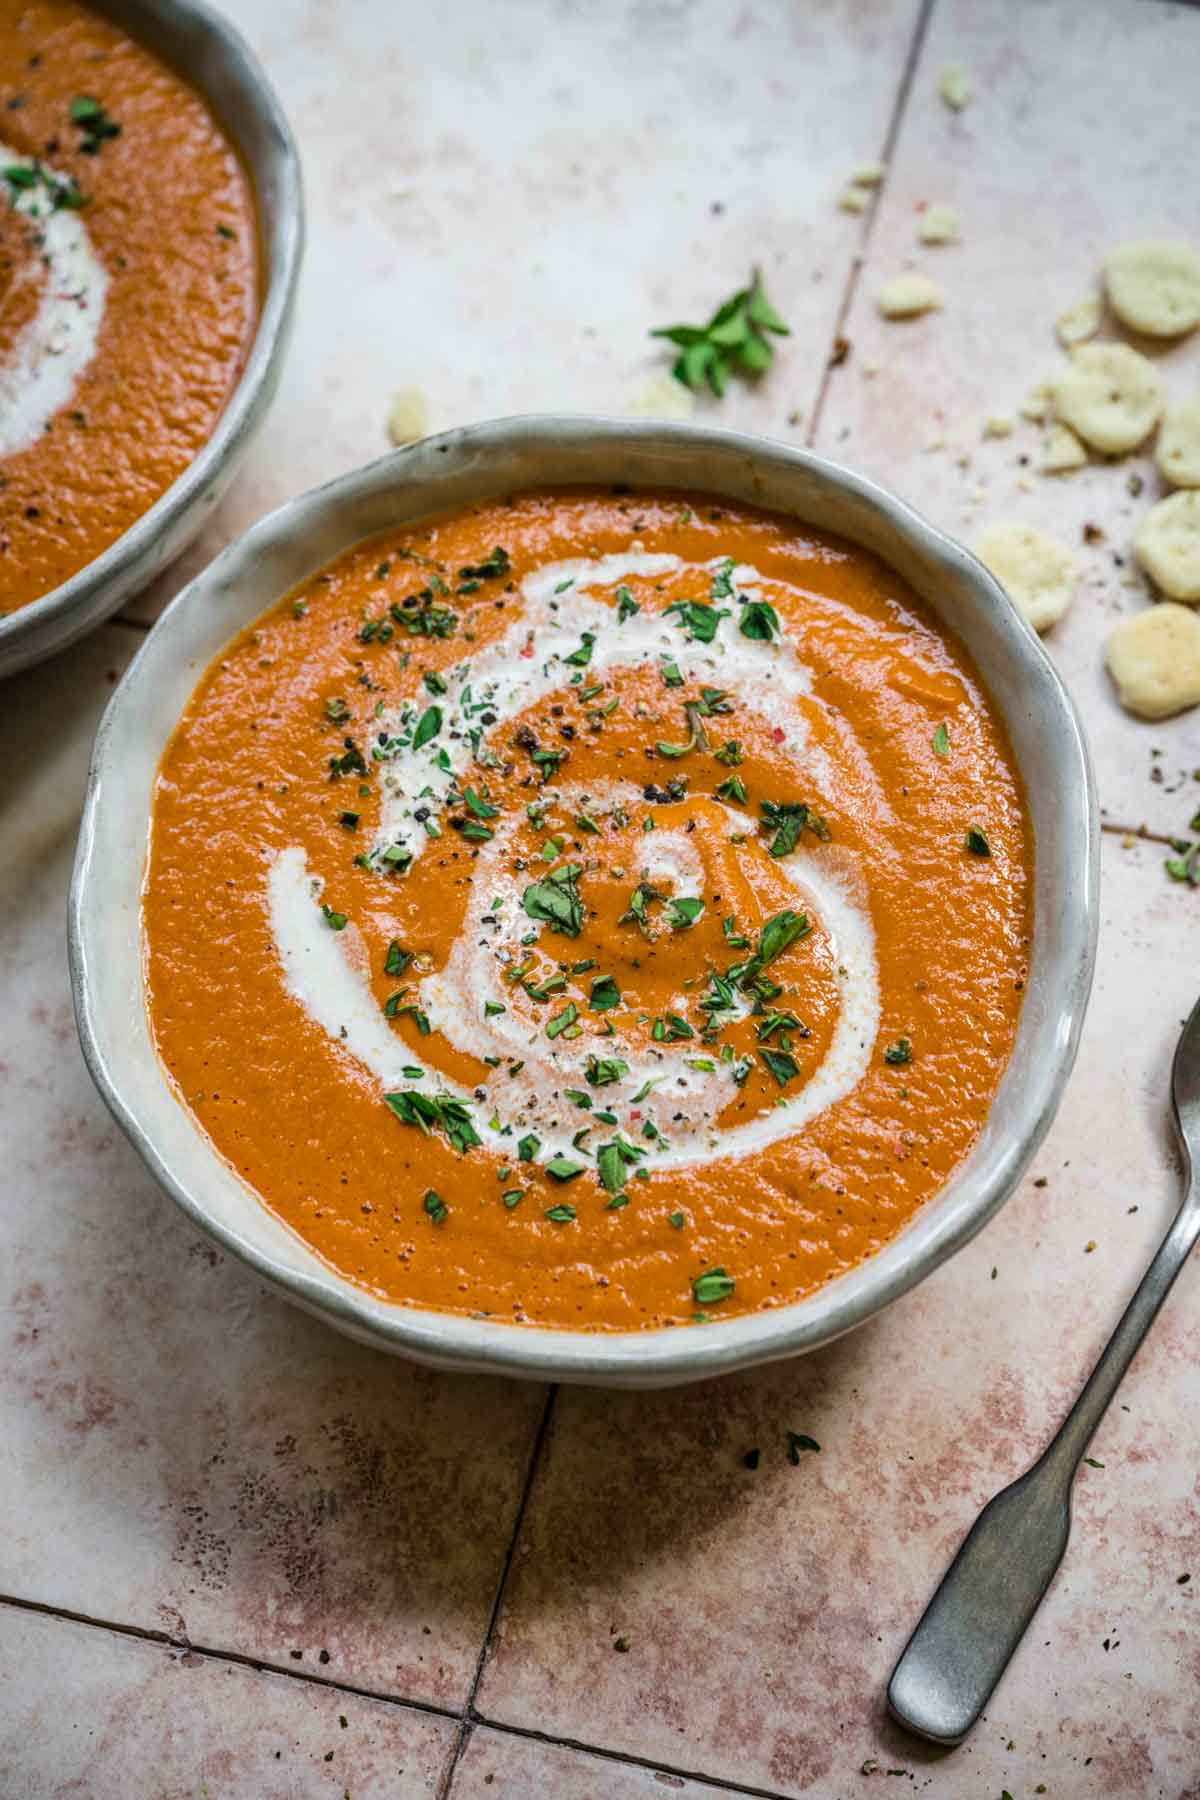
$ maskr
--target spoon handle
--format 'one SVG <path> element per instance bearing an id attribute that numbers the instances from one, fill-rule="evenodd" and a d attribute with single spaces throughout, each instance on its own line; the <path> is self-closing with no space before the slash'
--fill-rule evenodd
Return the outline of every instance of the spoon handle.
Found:
<path id="1" fill-rule="evenodd" d="M 1078 1463 L 1200 1231 L 1200 1189 L 1193 1187 L 1061 1428 L 1036 1464 L 985 1506 L 924 1613 L 894 1669 L 887 1691 L 892 1715 L 910 1731 L 940 1744 L 958 1744 L 975 1724 L 1038 1607 L 1063 1556 L 1069 1536 L 1071 1487 Z"/>

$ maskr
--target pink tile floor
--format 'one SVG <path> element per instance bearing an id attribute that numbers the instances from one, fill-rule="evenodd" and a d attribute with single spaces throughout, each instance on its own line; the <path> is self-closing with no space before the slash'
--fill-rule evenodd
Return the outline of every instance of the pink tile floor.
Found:
<path id="1" fill-rule="evenodd" d="M 902 0 L 791 5 L 722 0 L 394 8 L 379 0 L 226 0 L 275 81 L 301 138 L 311 216 L 293 351 L 267 428 L 200 545 L 120 622 L 5 688 L 0 716 L 0 1257 L 9 1345 L 0 1363 L 0 1800 L 373 1800 L 427 1796 L 625 1800 L 732 1793 L 837 1800 L 914 1792 L 939 1800 L 1200 1798 L 1198 1280 L 1186 1274 L 1081 1473 L 1071 1551 L 1027 1642 L 966 1747 L 934 1753 L 886 1724 L 881 1695 L 888 1670 L 948 1556 L 983 1500 L 1028 1461 L 1053 1427 L 1168 1218 L 1179 1186 L 1164 1116 L 1168 1059 L 1200 976 L 1200 904 L 1162 875 L 1163 844 L 1200 804 L 1198 715 L 1142 727 L 1114 706 L 1100 659 L 1109 622 L 1145 600 L 1124 556 L 1136 512 L 1126 480 L 1145 460 L 1053 480 L 1036 476 L 1037 430 L 982 443 L 985 415 L 1010 411 L 1056 360 L 1052 317 L 1087 289 L 1106 244 L 1143 231 L 1194 235 L 1200 9 L 1163 0 Z M 1034 1171 L 994 1223 L 960 1256 L 872 1325 L 809 1359 L 679 1393 L 641 1397 L 435 1376 L 350 1344 L 277 1300 L 197 1237 L 145 1174 L 91 1090 L 74 1037 L 63 947 L 65 899 L 90 739 L 106 697 L 156 611 L 221 544 L 278 500 L 381 451 L 390 392 L 417 382 L 436 427 L 523 409 L 627 411 L 660 364 L 645 328 L 713 305 L 756 260 L 794 331 L 767 382 L 699 415 L 813 444 L 876 475 L 967 540 L 988 516 L 1014 513 L 1078 543 L 1085 521 L 1102 526 L 1075 608 L 1050 643 L 1088 723 L 1106 821 L 1100 966 L 1078 1067 Z M 943 313 L 886 327 L 873 310 L 879 282 L 912 263 L 943 281 Z M 852 168 L 883 156 L 891 172 L 870 212 L 854 218 L 834 203 Z M 951 201 L 963 215 L 961 246 L 919 249 L 915 207 Z M 936 97 L 937 73 L 952 60 L 969 68 L 977 94 L 957 116 Z M 1162 358 L 1173 393 L 1197 385 L 1200 340 Z M 822 1444 L 793 1468 L 784 1451 L 789 1428 Z"/>

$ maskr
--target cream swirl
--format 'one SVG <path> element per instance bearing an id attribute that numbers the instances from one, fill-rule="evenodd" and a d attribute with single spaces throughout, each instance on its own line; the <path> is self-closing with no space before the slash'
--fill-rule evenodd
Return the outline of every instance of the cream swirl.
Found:
<path id="1" fill-rule="evenodd" d="M 39 281 L 36 309 L 19 331 L 0 365 L 0 457 L 11 455 L 36 441 L 55 413 L 70 402 L 81 375 L 95 355 L 109 282 L 78 209 L 78 191 L 70 180 L 39 163 L 0 147 L 0 177 L 6 182 L 12 207 L 30 221 L 33 254 L 17 279 Z"/>
<path id="2" fill-rule="evenodd" d="M 733 872 L 760 858 L 760 886 L 781 886 L 808 924 L 799 956 L 832 1021 L 819 1062 L 759 1111 L 736 1105 L 746 1069 L 711 1033 L 686 1028 L 681 1015 L 705 1003 L 695 984 L 704 976 L 688 958 L 667 1015 L 681 1021 L 679 1040 L 655 1041 L 634 999 L 605 1015 L 602 1031 L 575 1028 L 586 999 L 563 1008 L 568 1027 L 555 1033 L 524 995 L 549 978 L 561 1001 L 580 986 L 575 971 L 599 969 L 612 941 L 596 943 L 601 959 L 553 962 L 564 943 L 527 904 L 532 874 L 526 809 L 492 810 L 474 857 L 466 915 L 444 966 L 423 972 L 416 990 L 428 1026 L 456 1051 L 478 1059 L 485 1072 L 475 1088 L 437 1074 L 437 1090 L 471 1108 L 475 1129 L 488 1148 L 507 1160 L 523 1133 L 536 1136 L 540 1158 L 591 1156 L 580 1140 L 595 1120 L 639 1139 L 629 1164 L 662 1171 L 751 1154 L 794 1134 L 853 1089 L 867 1070 L 880 1022 L 879 976 L 864 878 L 836 848 L 798 848 L 778 862 L 747 834 L 745 814 L 709 795 L 662 808 L 653 833 L 629 825 L 642 804 L 642 790 L 629 781 L 558 782 L 552 773 L 536 805 L 601 821 L 620 867 L 603 874 L 635 877 L 658 902 L 701 910 L 733 885 Z M 492 748 L 531 707 L 573 684 L 642 664 L 675 664 L 684 680 L 717 685 L 769 726 L 774 743 L 812 772 L 817 765 L 800 706 L 812 681 L 786 637 L 753 638 L 737 630 L 737 608 L 770 589 L 758 571 L 720 559 L 697 569 L 707 584 L 725 581 L 738 598 L 710 635 L 681 636 L 663 611 L 621 603 L 627 579 L 645 585 L 686 571 L 677 557 L 635 553 L 543 565 L 523 581 L 521 615 L 500 639 L 448 673 L 440 705 L 408 700 L 378 720 L 381 816 L 369 859 L 382 871 L 410 868 L 439 833 L 442 814 L 500 761 Z M 277 856 L 268 874 L 268 916 L 289 991 L 335 1043 L 386 1091 L 414 1081 L 414 1053 L 380 1011 L 357 929 L 330 932 L 320 906 L 321 879 L 309 873 L 303 851 L 293 846 Z M 755 1001 L 735 980 L 723 991 L 722 1025 L 746 1018 Z M 572 884 L 582 868 L 561 852 L 542 876 Z M 637 920 L 644 943 L 664 946 L 683 933 Z M 818 767 L 826 792 L 836 785 L 823 761 Z"/>

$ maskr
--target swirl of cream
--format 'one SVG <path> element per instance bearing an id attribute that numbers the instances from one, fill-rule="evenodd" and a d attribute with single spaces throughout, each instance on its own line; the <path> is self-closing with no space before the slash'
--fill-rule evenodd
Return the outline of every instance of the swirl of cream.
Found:
<path id="1" fill-rule="evenodd" d="M 80 378 L 95 353 L 108 287 L 107 273 L 95 253 L 78 205 L 78 191 L 72 182 L 41 163 L 12 153 L 0 144 L 0 180 L 6 182 L 12 208 L 30 221 L 33 253 L 16 280 L 39 280 L 36 310 L 18 332 L 0 367 L 0 457 L 10 456 L 36 442 L 54 414 L 69 403 Z"/>
<path id="2" fill-rule="evenodd" d="M 765 717 L 790 753 L 816 760 L 795 702 L 810 691 L 810 675 L 787 641 L 761 642 L 727 629 L 708 643 L 678 637 L 660 611 L 620 614 L 610 599 L 591 598 L 591 589 L 612 589 L 629 577 L 654 579 L 683 567 L 674 556 L 635 553 L 545 565 L 523 581 L 523 614 L 501 640 L 452 672 L 437 739 L 419 745 L 419 702 L 406 702 L 380 723 L 382 808 L 374 855 L 399 850 L 414 861 L 430 839 L 415 809 L 434 816 L 471 767 L 486 760 L 488 733 L 505 731 L 527 707 L 561 688 L 573 672 L 566 659 L 588 636 L 588 679 L 598 670 L 672 658 L 687 676 L 721 685 Z M 872 924 L 858 873 L 828 855 L 799 849 L 772 869 L 795 890 L 797 906 L 823 927 L 828 980 L 836 985 L 836 1020 L 824 1056 L 797 1090 L 743 1122 L 720 1129 L 717 1116 L 736 1091 L 737 1069 L 728 1061 L 695 1055 L 696 1045 L 639 1046 L 618 1030 L 600 1043 L 621 1065 L 620 1080 L 603 1091 L 613 1108 L 636 1102 L 649 1131 L 649 1169 L 679 1169 L 703 1160 L 744 1157 L 793 1134 L 852 1090 L 866 1071 L 879 1026 L 879 981 Z M 432 1025 L 454 1048 L 498 1066 L 475 1090 L 439 1076 L 440 1090 L 472 1105 L 482 1140 L 498 1154 L 511 1157 L 514 1134 L 534 1131 L 545 1155 L 579 1156 L 572 1143 L 581 1120 L 566 1096 L 584 1083 L 587 1054 L 598 1041 L 553 1038 L 512 1005 L 496 929 L 527 930 L 513 842 L 524 820 L 518 811 L 496 821 L 493 836 L 478 851 L 466 918 L 445 965 L 422 979 L 419 1000 Z M 364 947 L 354 928 L 329 933 L 319 908 L 320 880 L 308 874 L 303 851 L 293 848 L 280 853 L 268 875 L 268 909 L 287 987 L 325 1031 L 383 1087 L 400 1085 L 413 1053 L 382 1016 L 370 987 Z M 705 856 L 725 826 L 734 844 L 742 844 L 746 816 L 706 798 L 704 848 L 684 830 L 657 829 L 639 854 L 639 873 L 679 897 L 702 894 Z M 546 790 L 565 811 L 633 810 L 641 791 L 630 783 L 615 781 L 583 790 L 569 783 Z M 764 579 L 746 566 L 730 571 L 741 595 Z M 732 1016 L 743 1016 L 751 1004 L 738 996 Z"/>

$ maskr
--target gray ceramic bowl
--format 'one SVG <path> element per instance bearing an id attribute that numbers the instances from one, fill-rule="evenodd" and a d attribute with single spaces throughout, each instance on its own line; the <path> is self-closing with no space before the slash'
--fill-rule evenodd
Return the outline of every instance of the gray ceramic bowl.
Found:
<path id="1" fill-rule="evenodd" d="M 1092 975 L 1097 909 L 1099 835 L 1087 753 L 1075 711 L 1048 657 L 992 577 L 968 553 L 876 485 L 813 455 L 772 442 L 691 426 L 580 418 L 529 417 L 462 429 L 397 452 L 280 508 L 227 549 L 166 611 L 112 699 L 96 740 L 70 905 L 70 955 L 77 1020 L 88 1067 L 116 1119 L 190 1219 L 282 1292 L 350 1334 L 434 1365 L 613 1385 L 650 1386 L 681 1382 L 812 1349 L 857 1325 L 918 1282 L 977 1232 L 1009 1195 L 1051 1120 L 1072 1063 Z M 358 539 L 441 511 L 541 484 L 614 484 L 684 487 L 767 507 L 852 539 L 883 556 L 967 644 L 1003 713 L 1026 784 L 1036 839 L 1035 926 L 1030 978 L 1015 1048 L 983 1134 L 952 1180 L 890 1245 L 857 1269 L 794 1306 L 694 1328 L 641 1333 L 591 1334 L 506 1325 L 385 1304 L 340 1278 L 259 1203 L 218 1155 L 174 1097 L 152 1047 L 143 1001 L 139 909 L 152 787 L 159 758 L 195 683 L 226 642 L 284 593 Z"/>
<path id="2" fill-rule="evenodd" d="M 256 334 L 242 376 L 212 435 L 183 473 L 115 543 L 67 581 L 29 605 L 0 618 L 0 676 L 12 673 L 65 647 L 107 617 L 164 569 L 198 532 L 221 497 L 263 417 L 277 384 L 303 245 L 303 207 L 299 162 L 287 122 L 263 72 L 236 31 L 202 0 L 94 0 L 100 12 L 182 74 L 204 98 L 237 147 L 252 178 L 258 210 L 263 268 L 263 297 Z"/>

